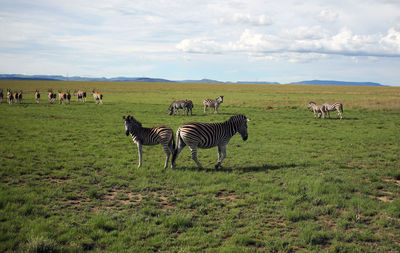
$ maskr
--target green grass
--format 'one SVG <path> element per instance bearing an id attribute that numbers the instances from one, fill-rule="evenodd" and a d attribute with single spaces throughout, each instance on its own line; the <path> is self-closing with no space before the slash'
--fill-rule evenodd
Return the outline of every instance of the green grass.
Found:
<path id="1" fill-rule="evenodd" d="M 400 87 L 356 87 L 281 85 L 192 84 L 1 81 L 0 88 L 24 89 L 24 103 L 10 106 L 3 101 L 0 107 L 0 251 L 57 252 L 68 251 L 195 252 L 290 252 L 299 250 L 337 252 L 398 252 L 400 248 Z M 189 149 L 185 147 L 177 161 L 177 168 L 162 170 L 165 154 L 160 146 L 143 147 L 143 167 L 138 169 L 137 147 L 125 133 L 122 116 L 132 114 L 147 127 L 167 124 L 175 130 L 182 124 L 190 121 L 221 122 L 241 112 L 251 119 L 248 125 L 249 139 L 244 143 L 238 134 L 233 137 L 227 147 L 227 156 L 219 170 L 214 169 L 217 159 L 217 149 L 199 150 L 198 157 L 206 170 L 198 170 L 191 158 Z M 48 88 L 59 89 L 96 89 L 104 94 L 104 105 L 96 105 L 90 96 L 86 105 L 77 103 L 74 97 L 70 105 L 48 104 L 46 92 Z M 305 108 L 310 100 L 320 103 L 327 101 L 341 101 L 344 106 L 344 120 L 337 120 L 334 112 L 329 120 L 314 120 L 312 112 Z M 167 107 L 175 99 L 192 99 L 194 104 L 193 116 L 168 116 Z M 218 115 L 203 112 L 202 99 L 215 98 L 220 95 L 225 96 Z M 34 89 L 40 89 L 42 97 L 40 105 L 34 102 Z M 280 110 L 265 110 L 266 105 Z"/>

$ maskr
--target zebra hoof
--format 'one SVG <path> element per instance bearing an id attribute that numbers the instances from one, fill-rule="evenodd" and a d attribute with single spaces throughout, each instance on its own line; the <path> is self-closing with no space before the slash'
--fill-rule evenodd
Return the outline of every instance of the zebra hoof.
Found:
<path id="1" fill-rule="evenodd" d="M 221 167 L 221 164 L 219 163 L 215 165 L 215 169 L 217 169 Z"/>

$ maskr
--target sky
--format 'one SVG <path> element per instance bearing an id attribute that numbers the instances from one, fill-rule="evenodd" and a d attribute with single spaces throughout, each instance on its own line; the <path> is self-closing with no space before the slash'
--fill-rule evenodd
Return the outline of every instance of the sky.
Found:
<path id="1" fill-rule="evenodd" d="M 271 81 L 286 83 L 307 80 L 371 81 L 389 85 L 400 86 L 400 0 L 282 0 L 278 1 L 258 0 L 100 0 L 93 1 L 79 0 L 57 1 L 53 0 L 0 0 L 0 74 L 40 74 L 95 77 L 150 77 L 174 80 L 201 79 L 205 78 L 223 81 Z"/>

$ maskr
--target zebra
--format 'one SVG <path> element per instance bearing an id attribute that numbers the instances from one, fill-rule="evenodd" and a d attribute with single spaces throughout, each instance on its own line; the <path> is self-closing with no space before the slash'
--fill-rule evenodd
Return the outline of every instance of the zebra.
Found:
<path id="1" fill-rule="evenodd" d="M 37 104 L 39 104 L 40 99 L 40 95 L 39 90 L 36 89 L 35 94 L 35 99 Z"/>
<path id="2" fill-rule="evenodd" d="M 218 162 L 214 168 L 218 169 L 226 156 L 226 147 L 232 136 L 239 132 L 239 133 L 244 141 L 248 140 L 247 122 L 251 120 L 244 115 L 241 114 L 233 116 L 227 121 L 220 123 L 203 123 L 193 122 L 185 124 L 179 127 L 176 134 L 176 147 L 172 159 L 172 167 L 176 167 L 176 160 L 179 154 L 186 145 L 188 145 L 191 151 L 192 158 L 200 169 L 203 169 L 203 167 L 197 158 L 197 149 L 200 148 L 206 149 L 218 146 Z"/>
<path id="3" fill-rule="evenodd" d="M 325 115 L 324 110 L 322 105 L 320 106 L 316 105 L 316 103 L 311 101 L 311 103 L 310 101 L 307 108 L 310 109 L 311 107 L 314 113 L 314 118 L 316 119 L 318 115 L 318 118 L 320 118 L 322 114 L 322 118 L 325 118 Z"/>
<path id="4" fill-rule="evenodd" d="M 132 116 L 128 115 L 127 117 L 123 116 L 125 123 L 125 128 L 127 137 L 130 133 L 134 143 L 137 144 L 138 149 L 139 161 L 138 168 L 142 167 L 142 145 L 154 145 L 161 144 L 166 154 L 166 158 L 164 166 L 164 170 L 167 168 L 170 155 L 173 154 L 175 145 L 174 134 L 173 130 L 167 126 L 159 126 L 151 128 L 143 128 L 141 123 Z"/>
<path id="5" fill-rule="evenodd" d="M 14 100 L 14 97 L 12 91 L 9 89 L 7 89 L 7 101 L 9 105 L 13 105 L 12 104 Z"/>
<path id="6" fill-rule="evenodd" d="M 169 115 L 171 115 L 174 113 L 175 116 L 179 111 L 179 109 L 183 109 L 183 115 L 184 115 L 186 111 L 186 114 L 187 116 L 190 109 L 191 115 L 192 115 L 193 102 L 190 100 L 186 100 L 188 99 L 184 100 L 175 101 L 170 105 L 168 109 L 169 111 Z"/>
<path id="7" fill-rule="evenodd" d="M 214 100 L 210 99 L 204 99 L 203 103 L 204 107 L 204 113 L 206 113 L 206 108 L 209 107 L 214 109 L 214 113 L 218 114 L 218 108 L 221 103 L 223 103 L 223 100 L 224 96 L 220 96 Z"/>
<path id="8" fill-rule="evenodd" d="M 71 95 L 69 90 L 66 91 L 68 92 L 66 92 L 64 97 L 65 99 L 66 104 L 70 104 Z"/>
<path id="9" fill-rule="evenodd" d="M 4 97 L 3 90 L 4 89 L 0 89 L 0 103 L 2 103 Z"/>
<path id="10" fill-rule="evenodd" d="M 54 93 L 52 89 L 49 89 L 48 92 L 48 99 L 51 104 L 53 104 L 56 99 L 56 93 Z"/>
<path id="11" fill-rule="evenodd" d="M 96 92 L 95 92 L 94 88 L 91 93 L 92 93 L 93 96 L 95 101 L 96 101 L 96 103 L 97 105 L 100 101 L 101 104 L 103 104 L 102 100 L 103 96 L 103 94 Z"/>
<path id="12" fill-rule="evenodd" d="M 15 104 L 16 103 L 20 103 L 21 105 L 22 101 L 22 90 L 18 91 L 20 92 L 15 92 L 14 97 Z"/>
<path id="13" fill-rule="evenodd" d="M 327 112 L 329 119 L 330 117 L 330 111 L 337 111 L 340 118 L 341 120 L 343 117 L 343 107 L 342 103 L 338 102 L 336 102 L 332 104 L 326 103 L 323 104 L 323 109 L 326 114 Z"/>
<path id="14" fill-rule="evenodd" d="M 84 104 L 86 101 L 86 91 L 78 90 L 77 92 L 75 89 L 74 94 L 74 96 L 78 97 L 77 98 L 78 103 L 79 101 L 80 99 Z"/>
<path id="15" fill-rule="evenodd" d="M 59 98 L 59 104 L 65 104 L 66 98 L 67 100 L 67 94 L 65 93 L 61 93 L 63 92 L 59 90 L 58 92 Z"/>

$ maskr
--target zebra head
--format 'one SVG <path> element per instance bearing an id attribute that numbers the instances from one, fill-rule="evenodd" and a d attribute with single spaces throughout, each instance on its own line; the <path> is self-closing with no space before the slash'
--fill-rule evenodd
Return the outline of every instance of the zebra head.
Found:
<path id="1" fill-rule="evenodd" d="M 307 108 L 309 109 L 316 105 L 316 103 L 312 101 L 310 101 Z"/>
<path id="2" fill-rule="evenodd" d="M 126 136 L 129 136 L 129 134 L 135 135 L 135 132 L 136 134 L 138 128 L 142 127 L 142 124 L 136 120 L 133 116 L 128 115 L 127 117 L 123 116 L 124 121 L 125 119 L 125 124 Z"/>
<path id="3" fill-rule="evenodd" d="M 215 100 L 219 103 L 223 103 L 223 100 L 224 96 L 220 96 Z"/>
<path id="4" fill-rule="evenodd" d="M 245 117 L 247 116 L 241 114 L 239 115 L 232 116 L 229 120 L 228 120 L 242 137 L 243 141 L 246 141 L 248 138 L 247 126 L 247 122 L 251 120 Z"/>

